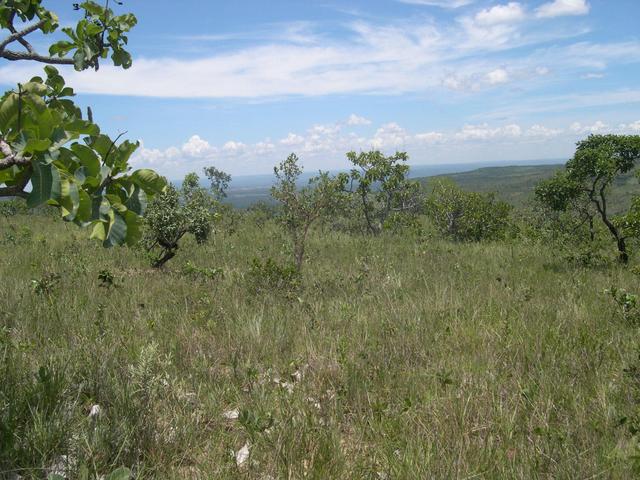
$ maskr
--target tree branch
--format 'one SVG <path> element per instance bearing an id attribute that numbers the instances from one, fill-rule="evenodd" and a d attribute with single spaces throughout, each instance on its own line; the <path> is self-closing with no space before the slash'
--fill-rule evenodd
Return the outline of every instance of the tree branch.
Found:
<path id="1" fill-rule="evenodd" d="M 0 52 L 4 53 L 6 46 L 15 41 L 18 41 L 27 35 L 42 27 L 46 22 L 46 20 L 41 20 L 36 23 L 31 25 L 20 31 L 16 31 L 12 26 L 11 29 L 15 31 L 0 43 Z M 32 53 L 32 49 L 26 48 Z"/>
<path id="2" fill-rule="evenodd" d="M 31 162 L 31 158 L 22 157 L 12 151 L 10 146 L 4 140 L 0 139 L 0 151 L 5 157 L 0 159 L 0 169 L 7 168 L 16 165 L 27 165 Z"/>
<path id="3" fill-rule="evenodd" d="M 11 61 L 30 60 L 43 63 L 65 65 L 73 65 L 74 63 L 73 59 L 69 58 L 61 58 L 41 55 L 34 52 L 18 52 L 7 50 L 0 50 L 0 57 Z"/>
<path id="4" fill-rule="evenodd" d="M 18 197 L 26 199 L 29 194 L 16 186 L 6 187 L 0 188 L 0 198 L 5 197 Z"/>

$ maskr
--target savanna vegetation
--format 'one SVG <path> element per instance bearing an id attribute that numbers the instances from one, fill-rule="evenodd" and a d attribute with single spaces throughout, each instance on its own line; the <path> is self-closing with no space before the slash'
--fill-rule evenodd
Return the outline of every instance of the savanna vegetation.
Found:
<path id="1" fill-rule="evenodd" d="M 471 192 L 440 178 L 426 187 L 408 178 L 407 153 L 350 152 L 351 171 L 334 175 L 322 171 L 301 188 L 302 165 L 294 153 L 274 168 L 273 205 L 260 204 L 240 211 L 224 203 L 232 177 L 212 165 L 204 170 L 209 189 L 191 172 L 178 187 L 151 170 L 130 171 L 128 162 L 137 144 L 108 137 L 67 98 L 73 93 L 50 64 L 45 79 L 37 77 L 5 94 L 0 102 L 0 195 L 11 198 L 0 205 L 0 477 L 13 479 L 244 478 L 631 478 L 640 475 L 640 325 L 638 242 L 640 235 L 640 200 L 635 196 L 623 205 L 612 195 L 615 185 L 633 178 L 640 158 L 640 137 L 593 135 L 581 142 L 564 169 L 537 184 L 532 202 L 512 205 L 492 193 Z M 0 2 L 0 25 L 9 35 L 0 45 L 0 58 L 97 69 L 105 57 L 127 69 L 126 34 L 136 19 L 90 1 L 76 5 L 82 16 L 75 29 L 62 29 L 69 39 L 52 43 L 49 56 L 39 54 L 26 38 L 35 32 L 49 34 L 58 29 L 57 17 L 37 0 Z"/>

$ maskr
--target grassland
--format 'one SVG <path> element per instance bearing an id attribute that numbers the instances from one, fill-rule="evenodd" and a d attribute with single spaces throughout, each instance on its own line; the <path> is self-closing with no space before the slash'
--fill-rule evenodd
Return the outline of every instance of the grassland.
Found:
<path id="1" fill-rule="evenodd" d="M 186 244 L 166 271 L 153 271 L 144 257 L 132 249 L 105 250 L 85 238 L 86 233 L 47 216 L 0 217 L 0 377 L 0 478 L 41 478 L 56 466 L 74 479 L 85 467 L 91 479 L 124 464 L 139 478 L 361 478 L 384 479 L 425 478 L 632 478 L 636 444 L 622 418 L 632 419 L 638 409 L 638 388 L 624 371 L 638 364 L 639 329 L 619 316 L 604 289 L 614 285 L 637 293 L 638 275 L 613 263 L 591 269 L 570 267 L 552 247 L 522 240 L 482 244 L 453 244 L 430 235 L 367 237 L 317 231 L 313 234 L 300 288 L 254 291 L 248 275 L 253 257 L 289 260 L 289 246 L 276 224 L 242 221 L 235 233 L 220 233 L 206 245 Z M 238 467 L 235 455 L 247 444 L 249 458 Z"/>

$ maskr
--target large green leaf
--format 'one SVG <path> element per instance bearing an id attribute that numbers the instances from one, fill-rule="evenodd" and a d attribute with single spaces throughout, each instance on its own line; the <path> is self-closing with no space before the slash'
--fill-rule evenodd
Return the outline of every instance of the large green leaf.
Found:
<path id="1" fill-rule="evenodd" d="M 120 467 L 109 474 L 105 479 L 106 480 L 128 480 L 131 478 L 131 474 L 130 470 L 125 467 Z"/>
<path id="2" fill-rule="evenodd" d="M 130 177 L 130 180 L 141 187 L 145 192 L 153 194 L 162 192 L 167 184 L 165 179 L 152 170 L 148 169 L 141 169 L 133 172 Z"/>
<path id="3" fill-rule="evenodd" d="M 31 208 L 38 206 L 50 200 L 58 200 L 60 196 L 61 186 L 60 174 L 56 168 L 50 164 L 43 164 L 39 162 L 33 162 L 33 174 L 31 180 L 32 190 L 27 199 L 27 205 Z"/>
<path id="4" fill-rule="evenodd" d="M 126 203 L 127 208 L 138 215 L 144 215 L 147 205 L 147 196 L 145 192 L 138 184 L 133 187 L 133 191 Z"/>
<path id="5" fill-rule="evenodd" d="M 92 210 L 92 205 L 90 196 L 83 189 L 79 189 L 78 193 L 79 195 L 79 200 L 78 209 L 74 220 L 78 223 L 84 223 L 92 220 L 91 216 Z"/>
<path id="6" fill-rule="evenodd" d="M 132 246 L 136 244 L 140 239 L 142 235 L 141 234 L 142 218 L 133 212 L 129 211 L 123 212 L 123 217 L 126 223 L 127 227 L 126 243 L 128 246 Z"/>
<path id="7" fill-rule="evenodd" d="M 78 210 L 80 202 L 78 187 L 76 183 L 63 178 L 61 182 L 61 193 L 58 202 L 61 208 L 61 213 L 64 219 L 68 221 L 74 220 Z"/>
<path id="8" fill-rule="evenodd" d="M 112 210 L 109 213 L 110 220 L 107 235 L 103 243 L 104 247 L 109 247 L 121 245 L 125 243 L 127 234 L 127 224 L 121 215 Z"/>
<path id="9" fill-rule="evenodd" d="M 91 177 L 98 177 L 100 174 L 100 161 L 96 153 L 90 148 L 84 145 L 75 142 L 71 147 L 71 149 L 86 170 L 86 174 Z"/>
<path id="10" fill-rule="evenodd" d="M 5 132 L 11 127 L 14 127 L 13 123 L 16 118 L 17 120 L 18 108 L 18 95 L 12 92 L 5 97 L 0 104 L 0 131 Z"/>

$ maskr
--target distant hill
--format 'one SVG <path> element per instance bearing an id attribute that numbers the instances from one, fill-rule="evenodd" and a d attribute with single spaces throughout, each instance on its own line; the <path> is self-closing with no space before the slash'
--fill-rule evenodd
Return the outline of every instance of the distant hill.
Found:
<path id="1" fill-rule="evenodd" d="M 467 173 L 472 174 L 486 170 L 498 170 L 495 175 L 502 175 L 501 169 L 531 169 L 532 175 L 537 167 L 541 167 L 540 178 L 544 178 L 549 168 L 553 169 L 549 176 L 565 162 L 562 160 L 547 160 L 514 161 L 510 162 L 485 162 L 454 164 L 424 165 L 411 165 L 409 174 L 410 178 L 422 180 L 433 177 L 445 175 L 453 178 L 462 175 L 461 180 Z M 241 176 L 233 177 L 228 193 L 227 202 L 237 208 L 246 208 L 252 204 L 261 201 L 269 203 L 273 202 L 270 193 L 270 188 L 275 179 L 270 173 L 261 175 Z M 494 174 L 490 173 L 486 179 L 478 178 L 477 184 L 470 185 L 469 189 L 481 188 L 477 191 L 496 191 L 495 182 L 496 178 L 489 178 Z M 318 172 L 309 170 L 304 172 L 300 179 L 300 185 L 303 185 Z M 526 191 L 514 184 L 514 191 Z M 536 183 L 537 179 L 533 176 L 530 181 Z M 335 174 L 347 170 L 329 172 Z M 527 177 L 529 173 L 523 173 L 523 177 Z M 464 179 L 459 183 L 463 186 Z M 179 185 L 181 181 L 175 181 Z"/>
<path id="2" fill-rule="evenodd" d="M 440 175 L 422 178 L 418 179 L 422 184 L 427 185 L 435 179 L 447 177 L 451 179 L 463 189 L 482 193 L 495 192 L 499 198 L 516 206 L 522 206 L 531 199 L 534 188 L 541 180 L 548 178 L 564 166 L 560 164 L 553 165 L 513 166 L 480 168 L 472 171 Z"/>
<path id="3" fill-rule="evenodd" d="M 497 166 L 491 166 L 472 169 L 475 165 L 412 166 L 412 177 L 427 187 L 434 179 L 447 177 L 451 179 L 463 189 L 482 193 L 495 192 L 499 198 L 517 207 L 523 206 L 532 199 L 535 186 L 542 180 L 550 177 L 563 167 L 563 163 L 550 164 Z M 229 192 L 227 202 L 238 208 L 246 208 L 257 201 L 272 202 L 269 191 L 273 178 L 268 175 L 250 177 L 238 177 Z M 611 211 L 615 213 L 629 206 L 632 196 L 640 194 L 640 184 L 631 172 L 620 178 L 615 184 L 611 204 Z M 305 183 L 312 174 L 308 172 L 303 179 Z"/>
<path id="4" fill-rule="evenodd" d="M 550 177 L 564 166 L 560 164 L 555 165 L 543 165 L 492 167 L 480 168 L 472 171 L 455 173 L 419 178 L 420 182 L 428 187 L 433 180 L 439 178 L 449 178 L 461 187 L 466 190 L 484 193 L 489 192 L 495 192 L 499 198 L 517 207 L 523 206 L 532 199 L 535 186 L 542 180 Z M 614 184 L 613 192 L 609 206 L 612 213 L 616 213 L 627 208 L 633 196 L 640 194 L 640 185 L 634 171 L 619 178 Z"/>

